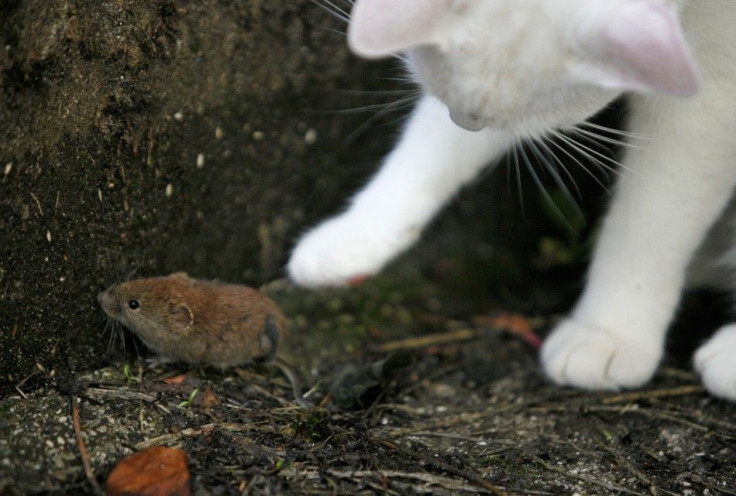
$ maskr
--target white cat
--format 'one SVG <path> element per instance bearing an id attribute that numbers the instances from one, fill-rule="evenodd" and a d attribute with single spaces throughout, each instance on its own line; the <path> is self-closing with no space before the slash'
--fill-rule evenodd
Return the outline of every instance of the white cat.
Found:
<path id="1" fill-rule="evenodd" d="M 340 285 L 375 272 L 416 241 L 425 225 L 460 188 L 522 138 L 535 138 L 553 130 L 569 128 L 592 115 L 621 93 L 630 93 L 629 131 L 652 138 L 644 146 L 627 149 L 614 200 L 604 224 L 583 295 L 568 318 L 556 328 L 544 344 L 541 355 L 545 371 L 555 382 L 591 389 L 614 389 L 640 386 L 652 377 L 662 357 L 666 332 L 687 281 L 728 283 L 726 262 L 736 262 L 736 249 L 713 256 L 716 246 L 732 244 L 732 223 L 724 220 L 715 227 L 736 186 L 736 1 L 726 0 L 356 0 L 347 37 L 353 52 L 366 57 L 380 57 L 402 52 L 414 77 L 428 93 L 418 104 L 400 140 L 372 181 L 354 197 L 348 209 L 305 235 L 295 249 L 288 267 L 292 280 L 309 287 Z M 736 323 L 723 328 L 695 354 L 695 365 L 707 389 L 716 396 L 736 400 Z M 710 231 L 714 240 L 698 250 Z"/>

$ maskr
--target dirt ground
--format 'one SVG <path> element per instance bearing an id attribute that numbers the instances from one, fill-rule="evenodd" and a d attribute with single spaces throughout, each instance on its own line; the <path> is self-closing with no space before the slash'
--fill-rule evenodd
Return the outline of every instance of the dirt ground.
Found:
<path id="1" fill-rule="evenodd" d="M 449 287 L 424 278 L 409 265 L 400 264 L 391 272 L 356 289 L 315 293 L 298 290 L 279 280 L 264 288 L 292 317 L 291 334 L 282 355 L 300 372 L 310 409 L 297 406 L 289 381 L 276 368 L 261 366 L 222 373 L 176 366 L 149 370 L 136 358 L 135 343 L 114 332 L 113 356 L 125 356 L 121 346 L 126 342 L 128 359 L 99 370 L 52 378 L 40 371 L 19 384 L 15 394 L 0 401 L 0 494 L 96 494 L 90 476 L 102 487 L 113 466 L 132 452 L 159 445 L 183 449 L 187 453 L 193 494 L 472 494 L 549 495 L 568 494 L 707 495 L 736 494 L 736 406 L 709 397 L 677 357 L 670 357 L 651 384 L 636 392 L 588 393 L 554 387 L 545 380 L 537 363 L 535 347 L 524 339 L 525 325 L 541 336 L 556 316 L 520 315 L 514 320 L 501 310 L 473 316 L 472 304 L 447 292 Z M 75 401 L 80 415 L 79 427 L 93 475 L 86 475 L 73 423 Z M 164 379 L 186 373 L 184 380 L 170 384 Z"/>

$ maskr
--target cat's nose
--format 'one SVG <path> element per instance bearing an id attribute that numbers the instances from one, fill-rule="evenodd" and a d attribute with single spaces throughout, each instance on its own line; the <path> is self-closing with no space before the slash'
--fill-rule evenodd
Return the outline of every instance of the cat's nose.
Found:
<path id="1" fill-rule="evenodd" d="M 450 109 L 450 118 L 455 124 L 469 131 L 477 132 L 486 127 L 485 123 L 483 122 L 478 114 L 472 113 L 458 112 L 454 110 Z"/>

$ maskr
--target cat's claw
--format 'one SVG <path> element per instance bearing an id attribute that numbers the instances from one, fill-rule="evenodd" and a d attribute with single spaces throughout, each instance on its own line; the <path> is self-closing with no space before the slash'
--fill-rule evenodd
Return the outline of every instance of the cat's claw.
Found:
<path id="1" fill-rule="evenodd" d="M 369 278 L 369 276 L 367 275 L 359 275 L 353 277 L 349 279 L 348 284 L 351 286 L 359 286 L 366 282 Z"/>
<path id="2" fill-rule="evenodd" d="M 712 395 L 736 402 L 736 362 L 734 358 L 736 351 L 736 324 L 730 324 L 719 329 L 714 336 L 697 350 L 694 356 L 694 367 L 699 374 L 705 387 Z"/>
<path id="3" fill-rule="evenodd" d="M 654 375 L 662 355 L 661 344 L 655 343 L 644 343 L 622 337 L 615 333 L 582 325 L 570 319 L 561 323 L 545 341 L 541 353 L 543 366 L 548 376 L 558 384 L 569 385 L 590 390 L 616 390 L 641 386 Z"/>

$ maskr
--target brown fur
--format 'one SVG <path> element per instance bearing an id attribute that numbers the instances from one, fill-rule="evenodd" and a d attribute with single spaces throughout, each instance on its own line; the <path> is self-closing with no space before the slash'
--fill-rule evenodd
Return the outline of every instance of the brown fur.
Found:
<path id="1" fill-rule="evenodd" d="M 99 294 L 98 299 L 107 315 L 125 326 L 135 334 L 149 347 L 168 360 L 209 365 L 222 369 L 258 360 L 269 360 L 273 358 L 286 326 L 286 319 L 273 301 L 258 291 L 247 286 L 196 280 L 183 273 L 177 273 L 164 277 L 133 280 L 110 287 Z M 130 309 L 130 300 L 138 301 L 140 308 Z"/>

